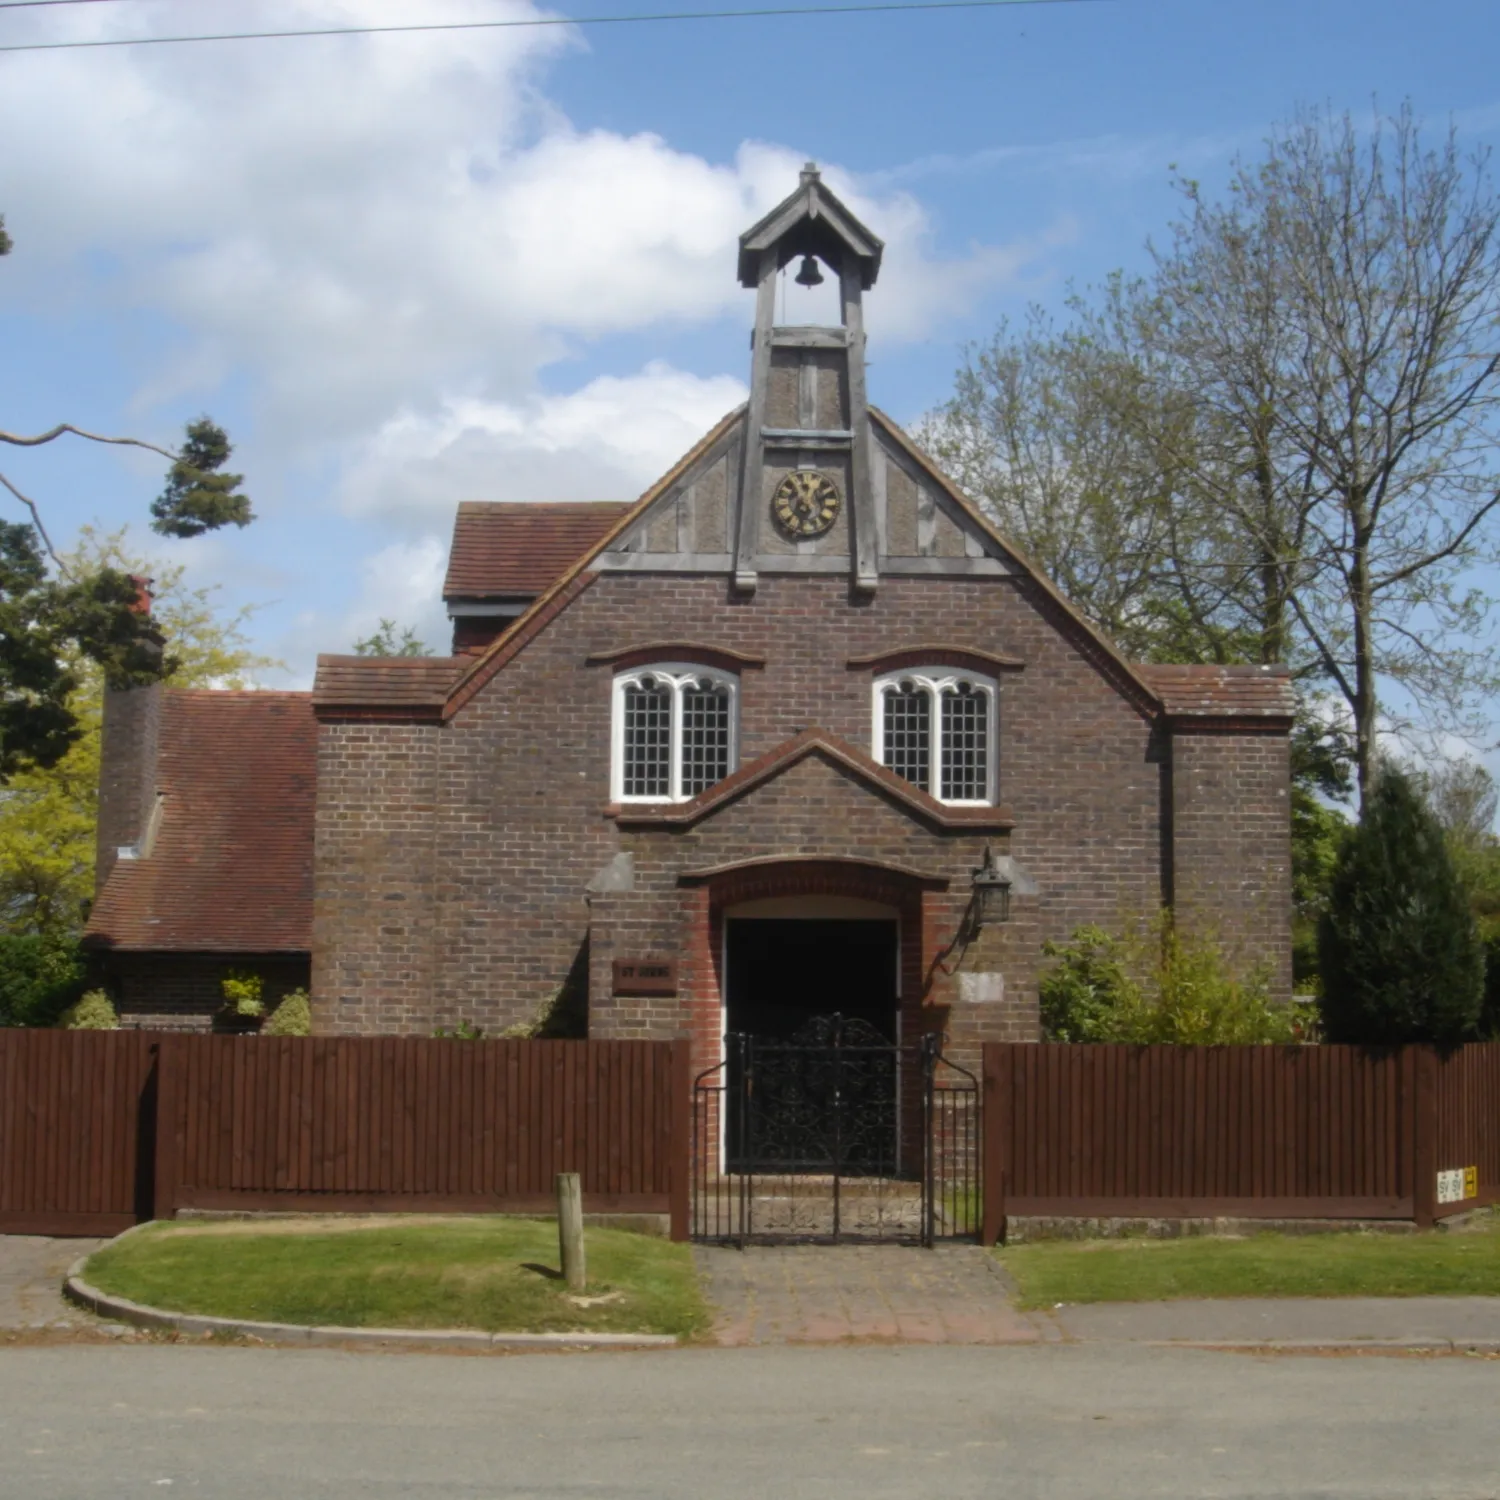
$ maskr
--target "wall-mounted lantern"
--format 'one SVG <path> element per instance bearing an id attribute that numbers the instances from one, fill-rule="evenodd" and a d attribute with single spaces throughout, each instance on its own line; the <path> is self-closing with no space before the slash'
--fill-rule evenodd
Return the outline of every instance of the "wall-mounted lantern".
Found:
<path id="1" fill-rule="evenodd" d="M 986 846 L 982 865 L 972 872 L 972 908 L 975 930 L 996 923 L 1008 922 L 1010 914 L 1011 879 L 996 865 L 991 847 Z"/>

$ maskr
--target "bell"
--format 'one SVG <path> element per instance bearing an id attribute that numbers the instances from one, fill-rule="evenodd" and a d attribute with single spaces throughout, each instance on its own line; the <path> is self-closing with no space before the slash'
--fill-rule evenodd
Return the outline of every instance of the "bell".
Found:
<path id="1" fill-rule="evenodd" d="M 809 288 L 823 283 L 824 278 L 818 265 L 816 257 L 810 254 L 804 257 L 800 268 L 795 278 L 796 283 Z"/>

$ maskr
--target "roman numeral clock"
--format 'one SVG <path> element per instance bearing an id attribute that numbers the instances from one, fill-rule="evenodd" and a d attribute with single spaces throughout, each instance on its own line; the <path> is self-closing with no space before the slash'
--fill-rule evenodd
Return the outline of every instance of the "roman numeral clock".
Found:
<path id="1" fill-rule="evenodd" d="M 840 510 L 842 498 L 836 484 L 828 475 L 816 470 L 797 470 L 786 475 L 777 486 L 772 498 L 772 513 L 778 525 L 790 536 L 796 538 L 810 538 L 824 534 L 833 526 Z"/>

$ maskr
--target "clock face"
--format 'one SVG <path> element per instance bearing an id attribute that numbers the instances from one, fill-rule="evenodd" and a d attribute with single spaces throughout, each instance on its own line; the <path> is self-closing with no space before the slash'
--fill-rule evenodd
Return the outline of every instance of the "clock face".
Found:
<path id="1" fill-rule="evenodd" d="M 836 520 L 841 504 L 841 495 L 833 480 L 823 472 L 812 470 L 797 470 L 785 475 L 772 496 L 772 510 L 777 523 L 790 535 L 798 538 L 815 537 L 828 531 Z"/>

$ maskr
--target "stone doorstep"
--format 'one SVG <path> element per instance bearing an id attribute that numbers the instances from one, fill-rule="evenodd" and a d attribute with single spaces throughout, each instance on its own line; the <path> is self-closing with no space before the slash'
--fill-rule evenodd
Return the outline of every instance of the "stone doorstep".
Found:
<path id="1" fill-rule="evenodd" d="M 64 1284 L 65 1295 L 87 1311 L 149 1329 L 200 1337 L 218 1336 L 255 1338 L 267 1342 L 308 1345 L 360 1345 L 381 1347 L 492 1351 L 509 1350 L 576 1350 L 614 1348 L 667 1348 L 679 1345 L 676 1334 L 486 1332 L 468 1329 L 425 1330 L 304 1325 L 175 1313 L 102 1292 L 82 1279 L 86 1255 L 73 1262 Z M 123 1232 L 114 1242 L 147 1226 L 139 1224 Z"/>

